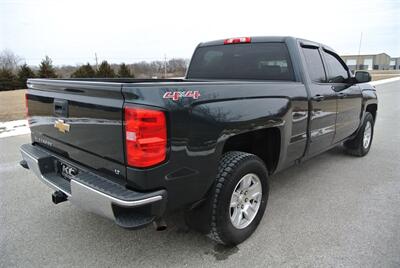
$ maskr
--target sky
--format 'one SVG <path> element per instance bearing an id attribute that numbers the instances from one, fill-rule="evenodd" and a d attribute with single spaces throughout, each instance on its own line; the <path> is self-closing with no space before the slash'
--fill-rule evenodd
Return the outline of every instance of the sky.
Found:
<path id="1" fill-rule="evenodd" d="M 147 0 L 135 1 L 112 0 L 107 1 L 75 0 L 0 0 L 0 50 L 9 49 L 22 58 L 29 65 L 37 65 L 45 55 L 50 56 L 56 65 L 74 65 L 88 62 L 94 64 L 96 52 L 99 61 L 106 60 L 113 63 L 159 60 L 166 58 L 190 58 L 197 44 L 201 42 L 232 37 L 249 36 L 290 35 L 323 43 L 333 48 L 340 54 L 358 54 L 361 33 L 362 33 L 361 54 L 385 52 L 393 57 L 400 57 L 400 0 L 336 0 L 326 1 L 302 0 L 290 1 L 286 0 L 242 1 L 209 0 L 193 1 L 166 0 L 162 1 Z"/>

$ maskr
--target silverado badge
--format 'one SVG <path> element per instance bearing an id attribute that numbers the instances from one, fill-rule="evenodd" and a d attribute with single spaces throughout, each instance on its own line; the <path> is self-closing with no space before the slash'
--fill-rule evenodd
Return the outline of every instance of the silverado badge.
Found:
<path id="1" fill-rule="evenodd" d="M 59 131 L 63 133 L 68 132 L 69 132 L 70 128 L 70 124 L 64 123 L 64 120 L 57 119 L 54 124 L 54 127 L 58 129 Z"/>

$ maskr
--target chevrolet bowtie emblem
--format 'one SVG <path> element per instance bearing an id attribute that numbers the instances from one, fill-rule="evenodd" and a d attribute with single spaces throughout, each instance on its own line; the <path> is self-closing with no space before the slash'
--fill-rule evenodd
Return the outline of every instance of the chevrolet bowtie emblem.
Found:
<path id="1" fill-rule="evenodd" d="M 64 120 L 57 119 L 54 124 L 54 127 L 58 129 L 59 131 L 63 133 L 68 132 L 69 132 L 70 128 L 70 124 L 64 123 Z"/>

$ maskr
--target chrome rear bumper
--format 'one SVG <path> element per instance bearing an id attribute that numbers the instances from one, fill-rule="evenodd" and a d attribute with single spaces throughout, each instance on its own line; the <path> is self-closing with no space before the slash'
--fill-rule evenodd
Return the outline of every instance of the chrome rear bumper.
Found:
<path id="1" fill-rule="evenodd" d="M 165 190 L 161 190 L 148 193 L 137 192 L 126 188 L 122 185 L 94 173 L 79 165 L 61 157 L 41 147 L 29 144 L 23 144 L 20 149 L 23 159 L 30 170 L 34 172 L 37 177 L 51 188 L 55 190 L 63 192 L 71 203 L 83 209 L 103 216 L 113 220 L 119 225 L 126 228 L 138 228 L 150 223 L 163 214 L 166 208 L 167 194 Z M 57 162 L 61 162 L 72 166 L 78 169 L 79 173 L 68 180 L 61 176 L 57 170 Z"/>

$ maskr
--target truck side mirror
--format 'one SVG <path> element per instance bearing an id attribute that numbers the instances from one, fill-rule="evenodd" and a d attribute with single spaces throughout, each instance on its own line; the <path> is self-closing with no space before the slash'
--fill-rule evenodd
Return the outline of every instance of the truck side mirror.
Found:
<path id="1" fill-rule="evenodd" d="M 355 73 L 355 77 L 356 83 L 366 83 L 371 81 L 371 76 L 369 72 L 363 71 L 358 71 Z"/>

